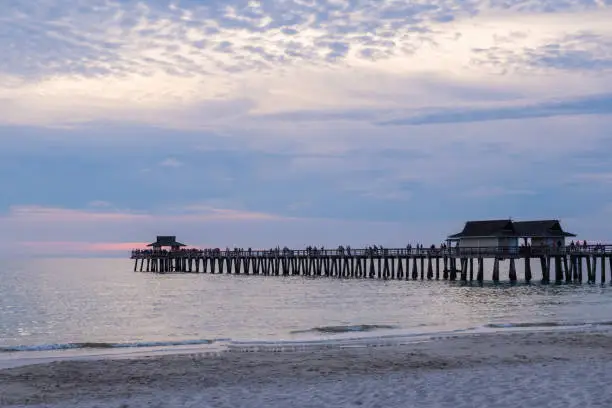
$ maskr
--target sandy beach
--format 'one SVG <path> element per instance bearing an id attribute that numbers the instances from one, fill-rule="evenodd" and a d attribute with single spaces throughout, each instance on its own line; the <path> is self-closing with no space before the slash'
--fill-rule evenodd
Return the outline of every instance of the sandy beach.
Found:
<path id="1" fill-rule="evenodd" d="M 75 407 L 339 407 L 375 407 L 408 406 L 431 407 L 606 407 L 612 395 L 612 332 L 559 331 L 555 332 L 522 332 L 461 336 L 405 345 L 359 348 L 323 348 L 305 351 L 261 351 L 249 352 L 235 351 L 204 355 L 200 354 L 169 355 L 131 360 L 65 361 L 0 370 L 0 406 Z"/>

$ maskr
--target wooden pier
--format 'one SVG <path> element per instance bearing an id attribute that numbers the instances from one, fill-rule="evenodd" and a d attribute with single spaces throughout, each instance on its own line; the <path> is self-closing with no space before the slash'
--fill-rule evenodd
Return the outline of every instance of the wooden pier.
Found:
<path id="1" fill-rule="evenodd" d="M 510 282 L 517 282 L 517 262 L 524 264 L 524 282 L 532 282 L 532 259 L 539 265 L 543 283 L 605 283 L 608 275 L 612 281 L 612 245 L 582 245 L 558 247 L 459 247 L 391 249 L 377 248 L 357 249 L 341 248 L 333 250 L 321 249 L 294 250 L 290 249 L 252 250 L 182 249 L 183 244 L 174 243 L 169 251 L 155 247 L 151 250 L 135 250 L 130 254 L 134 262 L 134 271 L 159 272 L 181 272 L 240 275 L 324 277 L 401 280 L 443 280 L 467 282 L 472 281 L 481 282 L 485 280 L 485 259 L 493 260 L 492 281 L 500 282 L 500 262 L 508 262 L 508 278 Z"/>

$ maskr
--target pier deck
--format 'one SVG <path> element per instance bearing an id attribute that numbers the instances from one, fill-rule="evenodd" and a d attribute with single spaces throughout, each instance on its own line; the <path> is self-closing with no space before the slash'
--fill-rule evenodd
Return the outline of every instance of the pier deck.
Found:
<path id="1" fill-rule="evenodd" d="M 612 273 L 612 245 L 579 245 L 560 247 L 478 247 L 414 248 L 318 249 L 296 250 L 292 249 L 254 250 L 187 249 L 161 250 L 133 250 L 130 258 L 135 260 L 134 271 L 161 272 L 183 272 L 244 275 L 285 276 L 321 276 L 325 277 L 412 280 L 423 279 L 475 281 L 483 282 L 484 278 L 484 259 L 493 259 L 492 281 L 500 281 L 500 261 L 509 261 L 508 275 L 511 282 L 517 282 L 516 261 L 524 261 L 524 280 L 529 283 L 532 279 L 532 259 L 539 260 L 543 283 L 549 283 L 554 270 L 554 282 L 583 282 L 583 270 L 589 283 L 606 283 L 606 260 Z M 596 274 L 599 268 L 599 280 Z"/>

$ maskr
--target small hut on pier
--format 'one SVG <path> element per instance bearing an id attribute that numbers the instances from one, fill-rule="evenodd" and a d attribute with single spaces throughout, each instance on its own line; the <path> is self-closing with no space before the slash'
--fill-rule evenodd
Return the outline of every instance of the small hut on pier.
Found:
<path id="1" fill-rule="evenodd" d="M 467 221 L 463 230 L 459 233 L 448 236 L 448 242 L 456 242 L 459 247 L 476 248 L 501 247 L 510 249 L 519 247 L 519 239 L 523 239 L 526 246 L 529 239 L 532 246 L 564 247 L 566 237 L 575 237 L 576 235 L 564 231 L 558 220 L 514 221 L 510 219 L 499 220 Z"/>
<path id="2" fill-rule="evenodd" d="M 157 236 L 156 241 L 152 243 L 147 245 L 147 247 L 151 247 L 155 250 L 161 250 L 164 248 L 168 248 L 173 251 L 178 250 L 182 247 L 186 247 L 186 245 L 176 241 L 176 236 Z"/>

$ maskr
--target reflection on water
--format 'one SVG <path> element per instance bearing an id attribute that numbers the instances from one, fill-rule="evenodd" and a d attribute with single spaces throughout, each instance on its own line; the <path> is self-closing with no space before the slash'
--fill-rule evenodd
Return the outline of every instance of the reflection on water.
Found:
<path id="1" fill-rule="evenodd" d="M 0 346 L 87 343 L 163 342 L 202 339 L 287 339 L 328 336 L 356 328 L 402 330 L 406 332 L 430 332 L 482 327 L 492 324 L 551 322 L 574 323 L 612 320 L 612 290 L 609 286 L 587 285 L 494 284 L 486 281 L 484 285 L 420 281 L 347 280 L 328 278 L 233 276 L 194 274 L 156 274 L 131 272 L 132 264 L 126 260 L 53 259 L 4 264 L 0 273 Z M 317 330 L 330 327 L 344 329 Z"/>

